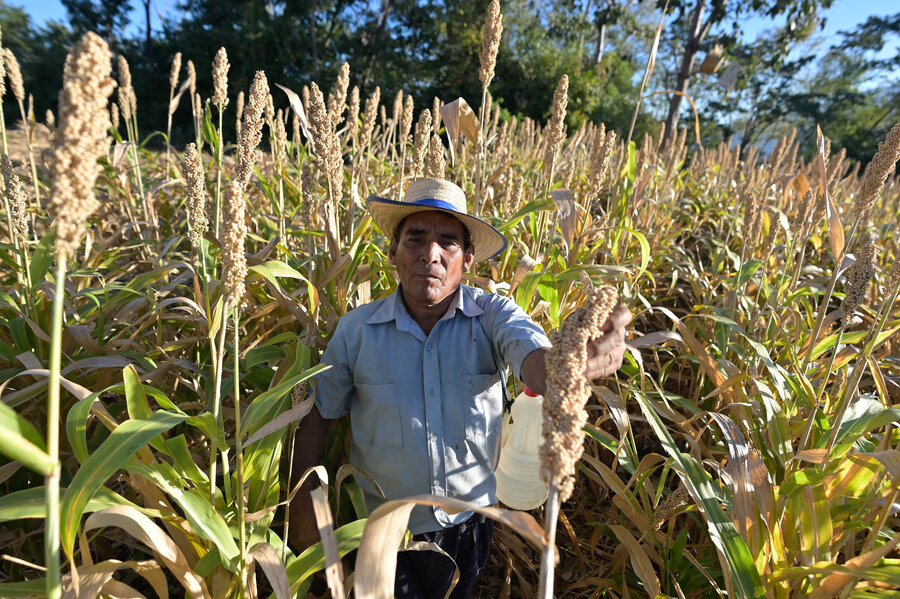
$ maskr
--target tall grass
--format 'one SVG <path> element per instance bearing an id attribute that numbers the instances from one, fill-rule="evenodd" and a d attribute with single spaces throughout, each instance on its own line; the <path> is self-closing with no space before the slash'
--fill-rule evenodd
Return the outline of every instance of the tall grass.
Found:
<path id="1" fill-rule="evenodd" d="M 465 276 L 467 282 L 510 297 L 550 331 L 586 303 L 591 285 L 613 285 L 636 315 L 627 362 L 617 377 L 592 384 L 585 439 L 569 499 L 561 503 L 552 545 L 537 521 L 557 521 L 541 509 L 529 516 L 484 509 L 500 521 L 480 596 L 536 596 L 541 551 L 556 544 L 555 596 L 868 596 L 899 587 L 897 568 L 898 379 L 898 185 L 893 132 L 867 177 L 822 141 L 810 163 L 790 136 L 767 158 L 740 146 L 688 147 L 684 131 L 663 148 L 659 135 L 628 143 L 596 123 L 565 132 L 563 83 L 548 125 L 527 119 L 488 123 L 486 87 L 480 112 L 481 144 L 460 135 L 454 162 L 447 161 L 437 109 L 416 128 L 411 152 L 406 138 L 423 106 L 387 113 L 374 89 L 360 111 L 360 92 L 347 94 L 352 68 L 326 96 L 316 83 L 309 88 L 308 122 L 286 95 L 275 94 L 271 107 L 298 114 L 298 133 L 260 150 L 267 99 L 260 72 L 245 102 L 226 102 L 241 90 L 197 90 L 214 102 L 193 99 L 199 141 L 153 153 L 140 144 L 138 102 L 125 92 L 120 97 L 127 139 L 81 158 L 90 178 L 65 158 L 69 118 L 108 115 L 106 99 L 93 111 L 63 109 L 56 134 L 55 171 L 32 176 L 27 152 L 11 155 L 17 177 L 50 181 L 49 198 L 24 184 L 34 224 L 17 240 L 8 201 L 0 255 L 5 265 L 0 303 L 0 441 L 0 536 L 6 548 L 0 567 L 0 596 L 26 596 L 81 591 L 81 596 L 182 593 L 198 596 L 304 596 L 316 571 L 326 570 L 335 590 L 339 557 L 360 546 L 355 587 L 360 596 L 381 596 L 391 572 L 383 565 L 402 537 L 403 502 L 368 516 L 353 470 L 316 470 L 329 493 L 319 494 L 323 542 L 298 554 L 285 545 L 285 434 L 309 409 L 309 401 L 291 402 L 292 389 L 321 369 L 317 359 L 343 313 L 395 289 L 384 237 L 360 207 L 366 194 L 397 198 L 405 180 L 422 172 L 455 180 L 511 243 L 504 253 Z M 871 284 L 851 310 L 841 311 L 856 271 L 844 269 L 872 239 Z M 62 217 L 71 185 L 79 185 L 91 210 Z M 341 425 L 325 460 L 330 469 L 343 460 L 347 425 Z M 203 235 L 196 216 L 199 197 L 210 197 L 213 226 Z M 221 122 L 242 117 L 236 146 L 223 139 Z M 221 231 L 215 225 L 221 196 L 241 201 L 224 210 Z M 60 566 L 53 560 L 57 543 L 66 557 Z"/>

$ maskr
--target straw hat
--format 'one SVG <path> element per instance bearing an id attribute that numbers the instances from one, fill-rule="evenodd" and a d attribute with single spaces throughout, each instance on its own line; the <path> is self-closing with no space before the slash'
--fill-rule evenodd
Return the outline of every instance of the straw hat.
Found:
<path id="1" fill-rule="evenodd" d="M 467 213 L 465 194 L 461 188 L 446 179 L 425 178 L 412 181 L 402 201 L 391 200 L 374 196 L 367 198 L 367 207 L 372 217 L 382 231 L 392 238 L 398 224 L 407 216 L 414 213 L 428 211 L 444 212 L 457 218 L 468 230 L 475 249 L 474 258 L 476 262 L 488 259 L 503 251 L 507 245 L 507 241 L 501 232 L 486 222 Z"/>

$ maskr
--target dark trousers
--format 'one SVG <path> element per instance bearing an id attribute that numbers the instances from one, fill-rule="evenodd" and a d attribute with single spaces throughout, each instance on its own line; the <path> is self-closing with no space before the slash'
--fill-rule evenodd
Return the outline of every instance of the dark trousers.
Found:
<path id="1" fill-rule="evenodd" d="M 402 551 L 398 553 L 395 593 L 397 599 L 444 599 L 457 567 L 459 568 L 459 580 L 451 595 L 450 599 L 468 599 L 475 587 L 487 561 L 493 530 L 493 521 L 489 519 L 484 521 L 477 515 L 460 524 L 438 531 L 414 535 L 414 541 L 426 541 L 435 543 L 456 562 L 456 567 L 446 556 L 434 551 Z"/>

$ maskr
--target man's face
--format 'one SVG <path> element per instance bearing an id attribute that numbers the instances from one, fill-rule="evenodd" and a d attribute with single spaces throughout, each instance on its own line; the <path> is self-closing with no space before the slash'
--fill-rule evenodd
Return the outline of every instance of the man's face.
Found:
<path id="1" fill-rule="evenodd" d="M 464 270 L 469 268 L 474 260 L 474 248 L 464 249 L 465 229 L 459 220 L 441 212 L 423 212 L 411 214 L 404 222 L 399 235 L 391 244 L 389 251 L 390 262 L 395 265 L 403 290 L 404 299 L 409 308 L 432 308 L 453 295 L 459 286 Z"/>

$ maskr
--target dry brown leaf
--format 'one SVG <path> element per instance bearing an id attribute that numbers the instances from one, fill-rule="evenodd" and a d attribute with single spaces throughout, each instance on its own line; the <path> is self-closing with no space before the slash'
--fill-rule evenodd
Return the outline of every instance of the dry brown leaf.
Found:
<path id="1" fill-rule="evenodd" d="M 439 506 L 447 510 L 471 510 L 500 522 L 514 529 L 537 548 L 542 549 L 545 544 L 544 531 L 531 515 L 523 512 L 489 507 L 477 507 L 458 499 L 428 495 L 421 495 L 405 499 L 386 502 L 373 511 L 367 521 L 358 552 L 355 582 L 355 595 L 357 599 L 389 599 L 393 598 L 397 553 L 398 547 L 406 532 L 411 511 L 415 505 Z"/>
<path id="2" fill-rule="evenodd" d="M 262 542 L 255 545 L 248 550 L 248 560 L 252 560 L 259 564 L 266 575 L 277 598 L 280 599 L 291 599 L 290 586 L 284 563 L 272 545 L 268 543 Z"/>
<path id="3" fill-rule="evenodd" d="M 332 515 L 324 489 L 320 486 L 309 492 L 312 499 L 315 516 L 326 562 L 325 573 L 327 583 L 332 595 L 335 599 L 344 599 L 345 595 L 343 584 L 343 575 L 337 541 L 334 531 Z"/>
<path id="4" fill-rule="evenodd" d="M 632 566 L 635 572 L 642 582 L 648 595 L 651 599 L 655 599 L 660 592 L 660 583 L 658 577 L 646 552 L 630 532 L 623 526 L 615 524 L 609 524 L 610 528 L 616 536 L 625 546 L 628 550 Z"/>
<path id="5" fill-rule="evenodd" d="M 575 198 L 570 190 L 561 189 L 551 191 L 550 194 L 557 206 L 557 217 L 566 251 L 568 253 L 575 235 Z"/>
<path id="6" fill-rule="evenodd" d="M 210 596 L 203 579 L 193 572 L 183 554 L 170 537 L 149 518 L 134 508 L 127 506 L 116 506 L 95 512 L 88 517 L 83 528 L 84 532 L 103 527 L 116 527 L 121 528 L 151 549 L 189 593 L 193 597 L 209 598 Z"/>
<path id="7" fill-rule="evenodd" d="M 825 577 L 815 589 L 809 594 L 809 599 L 825 599 L 835 597 L 850 583 L 860 578 L 849 573 L 839 572 Z M 893 537 L 889 542 L 878 548 L 846 561 L 844 566 L 852 570 L 865 570 L 889 554 L 900 541 L 900 534 Z"/>

